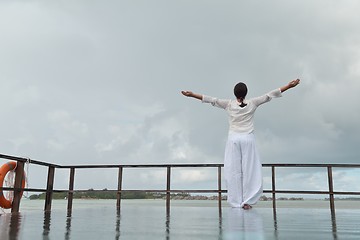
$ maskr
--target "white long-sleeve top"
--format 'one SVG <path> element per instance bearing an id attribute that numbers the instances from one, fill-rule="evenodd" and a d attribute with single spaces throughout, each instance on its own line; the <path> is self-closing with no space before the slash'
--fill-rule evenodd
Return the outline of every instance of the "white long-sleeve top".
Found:
<path id="1" fill-rule="evenodd" d="M 244 100 L 244 104 L 248 104 L 244 107 L 240 107 L 240 103 L 235 99 L 232 100 L 228 99 L 220 99 L 204 95 L 203 94 L 202 101 L 204 103 L 209 103 L 212 105 L 226 110 L 228 114 L 229 118 L 229 132 L 244 133 L 250 133 L 254 131 L 254 114 L 258 106 L 264 103 L 268 102 L 273 98 L 282 97 L 281 89 L 276 89 L 261 96 L 249 99 L 250 100 Z"/>

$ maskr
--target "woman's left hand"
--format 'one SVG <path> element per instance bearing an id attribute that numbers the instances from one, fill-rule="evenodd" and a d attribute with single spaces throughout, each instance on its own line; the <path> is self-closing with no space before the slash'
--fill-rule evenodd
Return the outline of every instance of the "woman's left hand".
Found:
<path id="1" fill-rule="evenodd" d="M 290 88 L 297 86 L 300 82 L 300 79 L 298 79 L 290 81 L 288 85 L 289 85 Z"/>

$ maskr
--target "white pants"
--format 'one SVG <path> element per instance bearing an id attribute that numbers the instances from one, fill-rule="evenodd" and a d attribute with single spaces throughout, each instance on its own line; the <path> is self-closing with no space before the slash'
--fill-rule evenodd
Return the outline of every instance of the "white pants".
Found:
<path id="1" fill-rule="evenodd" d="M 230 133 L 228 139 L 226 146 L 224 164 L 224 172 L 227 189 L 227 200 L 231 207 L 243 207 L 245 203 L 251 205 L 257 202 L 263 193 L 262 180 L 262 166 L 255 145 L 255 137 L 253 133 L 247 134 Z"/>

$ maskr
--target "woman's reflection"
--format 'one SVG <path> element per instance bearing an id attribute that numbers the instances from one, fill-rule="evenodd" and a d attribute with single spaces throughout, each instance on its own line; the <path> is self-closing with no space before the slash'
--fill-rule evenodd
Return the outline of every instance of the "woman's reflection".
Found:
<path id="1" fill-rule="evenodd" d="M 255 209 L 245 210 L 241 208 L 229 208 L 227 215 L 227 222 L 223 231 L 223 239 L 229 240 L 234 239 L 238 240 L 241 239 L 265 239 L 262 216 Z"/>

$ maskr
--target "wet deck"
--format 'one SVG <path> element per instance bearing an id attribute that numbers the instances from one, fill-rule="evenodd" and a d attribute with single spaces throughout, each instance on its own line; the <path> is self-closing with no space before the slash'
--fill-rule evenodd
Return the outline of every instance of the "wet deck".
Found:
<path id="1" fill-rule="evenodd" d="M 22 201 L 22 212 L 14 214 L 9 213 L 0 215 L 0 240 L 15 239 L 136 239 L 173 239 L 249 239 L 253 240 L 260 239 L 322 239 L 360 239 L 360 211 L 359 202 L 339 202 L 335 217 L 333 217 L 326 201 L 300 201 L 296 202 L 284 201 L 279 201 L 277 210 L 274 212 L 270 202 L 260 202 L 257 206 L 250 210 L 237 209 L 224 206 L 219 216 L 216 201 L 172 201 L 171 214 L 167 215 L 164 206 L 166 201 L 158 200 L 124 200 L 120 212 L 113 210 L 116 202 L 112 200 L 75 200 L 72 217 L 66 217 L 66 200 L 54 200 L 52 212 L 44 212 L 38 209 L 44 202 L 39 200 Z"/>

